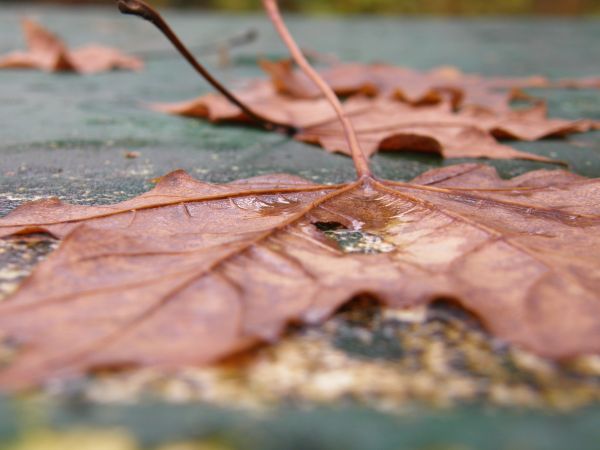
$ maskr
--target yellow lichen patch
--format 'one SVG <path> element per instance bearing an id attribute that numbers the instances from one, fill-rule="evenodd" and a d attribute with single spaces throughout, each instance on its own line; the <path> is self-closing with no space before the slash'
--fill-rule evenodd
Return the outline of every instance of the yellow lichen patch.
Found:
<path id="1" fill-rule="evenodd" d="M 172 443 L 161 446 L 155 450 L 233 450 L 233 448 L 224 444 L 211 442 L 182 442 L 180 443 Z"/>
<path id="2" fill-rule="evenodd" d="M 577 358 L 571 361 L 569 365 L 573 368 L 573 370 L 584 375 L 600 377 L 600 356 L 596 355 L 590 355 Z"/>
<path id="3" fill-rule="evenodd" d="M 120 430 L 102 430 L 85 428 L 61 432 L 46 430 L 39 430 L 31 431 L 12 443 L 0 446 L 0 450 L 147 450 L 147 447 L 143 447 L 131 436 L 127 432 Z M 210 441 L 202 441 L 198 442 L 180 442 L 168 443 L 158 446 L 153 446 L 151 450 L 234 450 L 229 446 L 222 443 Z"/>
<path id="4" fill-rule="evenodd" d="M 65 432 L 39 431 L 28 433 L 17 441 L 3 448 L 2 450 L 140 450 L 134 439 L 124 432 L 116 430 L 108 431 L 102 431 L 83 429 Z"/>

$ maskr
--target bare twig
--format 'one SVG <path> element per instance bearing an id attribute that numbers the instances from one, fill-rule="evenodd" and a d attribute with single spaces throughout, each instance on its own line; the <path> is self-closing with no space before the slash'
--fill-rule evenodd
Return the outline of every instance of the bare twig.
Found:
<path id="1" fill-rule="evenodd" d="M 188 47 L 188 50 L 196 55 L 211 54 L 220 52 L 223 48 L 230 49 L 241 46 L 246 45 L 255 41 L 259 33 L 254 29 L 248 29 L 241 33 L 232 36 L 220 41 L 217 41 L 193 47 Z M 174 55 L 172 51 L 168 49 L 149 49 L 132 52 L 136 56 L 145 59 L 150 59 L 154 60 L 171 58 Z"/>
<path id="2" fill-rule="evenodd" d="M 120 11 L 124 14 L 134 15 L 142 18 L 154 24 L 165 36 L 196 71 L 218 91 L 239 108 L 252 120 L 260 126 L 268 130 L 275 131 L 279 131 L 291 135 L 295 134 L 297 130 L 294 126 L 273 121 L 255 112 L 242 101 L 234 94 L 225 87 L 202 66 L 185 46 L 158 12 L 142 0 L 118 0 L 117 3 Z"/>

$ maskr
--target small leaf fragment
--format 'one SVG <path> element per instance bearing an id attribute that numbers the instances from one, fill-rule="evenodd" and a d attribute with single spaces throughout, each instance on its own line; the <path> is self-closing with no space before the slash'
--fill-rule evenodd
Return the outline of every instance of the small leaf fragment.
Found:
<path id="1" fill-rule="evenodd" d="M 22 26 L 27 44 L 28 51 L 15 51 L 0 58 L 0 69 L 37 69 L 48 72 L 73 72 L 85 74 L 93 74 L 117 69 L 128 70 L 140 70 L 143 66 L 143 62 L 138 58 L 127 55 L 116 49 L 104 46 L 92 44 L 71 51 L 59 37 L 44 28 L 39 24 L 31 19 L 23 19 Z"/>

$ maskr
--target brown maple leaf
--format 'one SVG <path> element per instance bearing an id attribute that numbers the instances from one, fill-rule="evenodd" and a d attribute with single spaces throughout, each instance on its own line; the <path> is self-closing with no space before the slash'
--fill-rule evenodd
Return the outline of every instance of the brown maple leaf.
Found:
<path id="1" fill-rule="evenodd" d="M 30 19 L 23 19 L 22 26 L 28 48 L 27 52 L 19 51 L 8 54 L 0 58 L 0 69 L 37 69 L 49 72 L 74 72 L 86 74 L 92 74 L 116 69 L 139 70 L 143 67 L 143 62 L 138 58 L 127 55 L 116 49 L 98 45 L 90 45 L 73 50 L 69 50 L 62 40 L 36 22 Z"/>
<path id="2" fill-rule="evenodd" d="M 548 162 L 557 162 L 544 156 L 517 150 L 497 140 L 508 139 L 532 141 L 550 137 L 560 137 L 597 128 L 597 123 L 587 120 L 547 119 L 545 106 L 541 103 L 527 110 L 496 113 L 477 108 L 466 108 L 458 114 L 446 103 L 429 106 L 414 107 L 394 100 L 353 97 L 344 103 L 345 111 L 352 121 L 363 150 L 370 156 L 378 151 L 417 151 L 435 153 L 447 158 L 521 159 Z M 278 94 L 270 83 L 262 81 L 254 81 L 244 89 L 235 93 L 236 97 L 254 111 L 260 111 L 261 117 L 270 121 L 290 125 L 294 130 L 294 138 L 301 141 L 321 145 L 325 150 L 351 155 L 343 129 L 327 99 L 294 99 Z M 154 110 L 171 114 L 207 119 L 216 123 L 252 123 L 251 119 L 225 97 L 218 94 L 207 94 L 191 101 L 169 104 L 152 104 Z"/>
<path id="3" fill-rule="evenodd" d="M 450 102 L 455 109 L 472 106 L 494 112 L 504 113 L 511 110 L 511 101 L 519 99 L 532 99 L 522 91 L 527 88 L 600 88 L 600 78 L 592 77 L 581 79 L 565 79 L 554 82 L 544 77 L 538 75 L 527 77 L 487 77 L 476 74 L 468 74 L 455 67 L 440 67 L 426 72 L 385 64 L 338 63 L 320 73 L 338 95 L 348 96 L 358 94 L 396 99 L 414 105 L 434 104 Z M 322 97 L 321 93 L 301 71 L 294 70 L 293 64 L 290 60 L 274 61 L 261 61 L 261 66 L 269 75 L 278 92 L 282 94 L 305 99 Z"/>
<path id="4" fill-rule="evenodd" d="M 350 116 L 363 150 L 370 156 L 378 151 L 390 151 L 407 150 L 437 153 L 446 158 L 520 159 L 549 162 L 557 162 L 544 156 L 521 151 L 500 143 L 497 139 L 511 139 L 525 141 L 533 141 L 550 137 L 561 137 L 573 133 L 585 132 L 598 127 L 593 121 L 585 120 L 574 121 L 546 118 L 544 105 L 522 111 L 509 111 L 505 113 L 491 113 L 487 110 L 475 109 L 466 109 L 459 113 L 453 112 L 447 103 L 417 108 L 391 100 L 368 100 L 355 98 L 347 101 Z M 297 140 L 318 144 L 330 151 L 350 154 L 350 150 L 344 138 L 342 129 L 338 121 L 332 119 L 303 129 L 295 136 Z M 361 104 L 365 105 L 361 111 L 357 106 Z"/>
<path id="5" fill-rule="evenodd" d="M 79 373 L 102 367 L 156 365 L 168 367 L 210 363 L 261 342 L 276 340 L 290 322 L 320 322 L 355 295 L 368 293 L 389 307 L 402 308 L 449 297 L 477 315 L 491 332 L 508 341 L 545 356 L 559 358 L 600 351 L 600 260 L 600 180 L 590 180 L 562 171 L 536 171 L 508 181 L 501 180 L 491 167 L 469 164 L 433 170 L 408 183 L 379 180 L 369 176 L 343 186 L 322 186 L 288 175 L 269 175 L 218 186 L 199 182 L 179 171 L 167 176 L 152 191 L 122 204 L 92 207 L 67 205 L 52 199 L 25 204 L 0 221 L 1 235 L 47 232 L 63 240 L 59 249 L 36 269 L 15 294 L 0 306 L 0 335 L 19 350 L 17 358 L 0 373 L 0 385 L 7 386 L 35 383 L 53 376 Z"/>
<path id="6" fill-rule="evenodd" d="M 428 106 L 416 106 L 385 98 L 370 98 L 363 96 L 350 98 L 344 105 L 345 111 L 355 126 L 357 138 L 368 157 L 380 150 L 391 151 L 407 150 L 435 153 L 447 158 L 460 158 L 521 159 L 548 162 L 559 162 L 546 157 L 518 150 L 498 142 L 499 138 L 529 141 L 587 131 L 598 127 L 598 123 L 588 120 L 571 121 L 558 119 L 548 119 L 543 101 L 525 111 L 492 111 L 488 108 L 464 106 L 458 114 L 449 100 Z M 168 104 L 157 104 L 150 106 L 155 110 L 171 114 L 202 118 L 215 122 L 234 122 L 255 124 L 269 130 L 278 130 L 293 136 L 298 140 L 320 145 L 329 151 L 350 154 L 345 132 L 329 102 L 324 98 L 297 98 L 282 94 L 276 78 L 271 83 L 265 80 L 252 80 L 242 89 L 232 93 L 217 81 L 193 56 L 159 15 L 154 22 L 193 67 L 221 93 L 208 94 L 190 101 Z M 270 71 L 285 70 L 292 76 L 297 75 L 288 64 L 263 62 Z M 303 84 L 310 83 L 309 78 L 301 78 Z M 500 80 L 497 85 L 508 80 Z"/>
<path id="7" fill-rule="evenodd" d="M 111 206 L 77 206 L 50 199 L 27 203 L 0 220 L 0 236 L 47 232 L 62 240 L 60 247 L 0 307 L 0 337 L 15 348 L 15 358 L 0 371 L 0 385 L 6 388 L 29 386 L 57 376 L 78 375 L 98 368 L 152 365 L 169 368 L 210 363 L 257 344 L 276 340 L 291 322 L 320 322 L 354 296 L 367 293 L 393 309 L 423 304 L 442 298 L 454 300 L 477 315 L 494 334 L 516 345 L 556 359 L 600 351 L 600 180 L 581 177 L 565 171 L 535 171 L 507 181 L 500 179 L 493 168 L 468 163 L 429 171 L 409 183 L 377 179 L 371 174 L 366 157 L 340 102 L 305 60 L 283 24 L 274 0 L 264 0 L 265 8 L 293 56 L 325 94 L 343 123 L 357 172 L 356 181 L 340 185 L 319 185 L 291 175 L 267 175 L 220 185 L 198 182 L 180 170 L 163 177 L 154 189 L 133 199 Z M 121 0 L 121 10 L 154 19 L 154 12 L 140 0 Z"/>

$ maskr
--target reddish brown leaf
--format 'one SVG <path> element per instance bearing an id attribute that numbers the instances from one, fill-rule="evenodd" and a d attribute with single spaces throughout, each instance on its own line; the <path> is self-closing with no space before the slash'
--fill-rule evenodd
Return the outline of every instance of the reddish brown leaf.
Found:
<path id="1" fill-rule="evenodd" d="M 378 100 L 350 99 L 347 103 L 352 121 L 363 150 L 370 156 L 379 150 L 386 151 L 408 150 L 438 153 L 445 158 L 466 158 L 521 159 L 550 162 L 554 160 L 539 155 L 520 151 L 498 142 L 497 138 L 533 141 L 549 137 L 559 137 L 573 133 L 584 132 L 596 127 L 595 123 L 587 120 L 573 121 L 546 118 L 545 109 L 542 105 L 526 111 L 511 111 L 501 114 L 478 109 L 466 109 L 459 113 L 455 113 L 445 104 L 417 108 L 391 100 Z M 330 121 L 304 129 L 295 137 L 300 140 L 321 145 L 327 150 L 350 154 L 342 129 L 338 121 Z M 358 104 L 365 104 L 364 109 L 359 111 Z"/>
<path id="2" fill-rule="evenodd" d="M 434 104 L 448 101 L 455 107 L 474 106 L 496 112 L 504 113 L 510 110 L 510 101 L 524 97 L 522 89 L 529 88 L 557 87 L 580 88 L 600 88 L 600 78 L 591 78 L 576 80 L 561 80 L 554 82 L 540 76 L 535 76 L 520 78 L 498 77 L 486 77 L 475 74 L 467 74 L 454 67 L 442 67 L 425 72 L 386 64 L 371 64 L 349 63 L 335 65 L 321 72 L 323 77 L 337 94 L 345 96 L 359 94 L 396 99 L 413 105 Z M 317 98 L 321 96 L 320 92 L 315 86 L 302 72 L 294 70 L 290 60 L 273 62 L 262 61 L 261 66 L 269 74 L 279 93 L 297 98 Z"/>
<path id="3" fill-rule="evenodd" d="M 245 88 L 236 92 L 236 96 L 246 104 L 255 109 L 271 120 L 290 124 L 299 128 L 307 128 L 313 125 L 328 121 L 336 116 L 330 105 L 325 99 L 307 100 L 295 100 L 277 94 L 269 82 L 258 80 L 253 80 Z M 151 106 L 154 110 L 171 114 L 207 119 L 213 122 L 234 122 L 251 123 L 250 119 L 237 107 L 220 94 L 210 93 L 193 100 L 168 104 L 155 104 Z"/>
<path id="4" fill-rule="evenodd" d="M 63 239 L 60 249 L 38 267 L 13 296 L 0 306 L 0 335 L 20 349 L 14 362 L 0 373 L 0 386 L 9 387 L 28 385 L 53 377 L 78 374 L 100 367 L 155 365 L 167 367 L 209 363 L 255 344 L 276 339 L 290 322 L 321 321 L 355 295 L 368 292 L 393 309 L 427 303 L 439 298 L 452 298 L 480 317 L 492 332 L 508 341 L 548 357 L 561 358 L 600 351 L 600 180 L 586 179 L 567 172 L 535 171 L 508 181 L 502 181 L 491 167 L 469 164 L 428 171 L 409 184 L 367 178 L 341 186 L 320 186 L 290 175 L 269 175 L 222 185 L 203 184 L 178 171 L 163 178 L 154 190 L 119 205 L 91 207 L 68 205 L 52 199 L 25 204 L 0 221 L 0 232 L 3 236 L 44 231 Z"/>
<path id="5" fill-rule="evenodd" d="M 504 159 L 518 158 L 550 162 L 548 158 L 516 150 L 496 142 L 494 136 L 531 140 L 589 130 L 598 125 L 589 121 L 548 120 L 542 107 L 517 113 L 507 108 L 483 108 L 481 104 L 492 105 L 490 98 L 507 97 L 493 90 L 502 86 L 529 85 L 545 85 L 547 81 L 534 77 L 526 80 L 490 79 L 462 74 L 453 69 L 441 69 L 426 76 L 409 70 L 387 66 L 337 66 L 330 75 L 340 94 L 375 94 L 392 88 L 392 81 L 399 77 L 411 81 L 411 94 L 417 95 L 412 104 L 438 103 L 432 108 L 418 108 L 414 105 L 406 105 L 384 96 L 375 100 L 364 97 L 352 98 L 342 106 L 335 93 L 306 60 L 279 18 L 275 0 L 263 0 L 266 10 L 303 73 L 294 72 L 290 63 L 262 63 L 266 70 L 272 74 L 272 83 L 256 80 L 240 92 L 231 92 L 197 61 L 157 11 L 141 0 L 118 0 L 121 12 L 139 16 L 153 23 L 202 77 L 218 91 L 219 95 L 207 95 L 191 101 L 174 104 L 153 105 L 155 109 L 167 113 L 206 118 L 215 122 L 228 121 L 250 123 L 271 131 L 276 131 L 295 136 L 298 140 L 319 144 L 329 151 L 358 155 L 362 166 L 367 166 L 366 159 L 378 150 L 412 150 L 438 153 L 446 158 L 473 157 Z M 456 100 L 466 96 L 487 98 L 487 102 L 475 102 L 478 106 Z M 462 105 L 461 114 L 456 116 L 453 110 L 458 104 Z M 432 83 L 431 79 L 444 80 L 443 86 Z M 314 97 L 308 90 L 324 95 L 305 99 L 296 97 Z M 354 151 L 350 151 L 350 140 L 355 140 Z M 436 95 L 435 99 L 428 98 L 431 90 Z M 353 124 L 358 131 L 349 132 Z M 447 80 L 457 81 L 452 87 Z M 594 82 L 586 79 L 586 85 Z"/>
<path id="6" fill-rule="evenodd" d="M 573 89 L 600 89 L 600 77 L 588 77 L 574 80 L 570 79 L 563 79 L 558 82 L 554 84 L 558 87 Z"/>
<path id="7" fill-rule="evenodd" d="M 15 348 L 15 358 L 0 371 L 0 386 L 7 388 L 27 386 L 58 376 L 77 375 L 105 367 L 157 366 L 175 368 L 190 364 L 207 364 L 262 342 L 276 340 L 291 322 L 320 322 L 355 295 L 370 294 L 392 309 L 425 304 L 439 298 L 452 299 L 477 315 L 493 333 L 514 344 L 555 359 L 600 351 L 600 182 L 562 171 L 536 171 L 504 182 L 491 167 L 467 164 L 429 171 L 409 183 L 375 179 L 348 115 L 360 115 L 365 101 L 372 112 L 373 100 L 355 99 L 345 111 L 333 93 L 308 64 L 281 21 L 275 0 L 262 0 L 276 28 L 296 60 L 327 97 L 344 129 L 358 177 L 354 182 L 336 186 L 318 185 L 291 175 L 268 175 L 221 185 L 198 182 L 180 171 L 165 176 L 151 192 L 112 206 L 76 206 L 49 199 L 25 204 L 0 221 L 0 237 L 45 232 L 63 240 L 61 245 L 0 308 L 0 337 Z M 121 10 L 160 20 L 151 8 L 139 0 L 120 1 Z M 377 102 L 375 111 L 396 102 Z M 459 116 L 459 120 L 471 120 L 472 111 Z M 320 128 L 329 126 L 318 116 Z M 510 132 L 531 133 L 528 128 Z"/>
<path id="8" fill-rule="evenodd" d="M 378 150 L 391 151 L 409 150 L 436 153 L 446 158 L 458 158 L 523 159 L 550 162 L 554 160 L 538 155 L 520 151 L 498 142 L 497 138 L 507 138 L 529 141 L 587 131 L 597 126 L 594 122 L 586 120 L 574 121 L 547 118 L 543 105 L 524 111 L 508 111 L 502 114 L 474 108 L 466 108 L 460 113 L 454 113 L 447 104 L 416 107 L 392 100 L 354 97 L 345 102 L 344 106 L 353 123 L 363 150 L 370 156 Z M 261 81 L 254 81 L 245 89 L 238 92 L 237 96 L 248 105 L 270 120 L 295 126 L 299 131 L 294 137 L 299 140 L 320 145 L 329 151 L 350 154 L 342 128 L 334 112 L 325 99 L 295 99 L 275 93 L 271 84 Z M 251 123 L 249 118 L 220 94 L 208 94 L 192 101 L 173 104 L 153 105 L 154 109 L 167 113 L 208 119 L 214 122 L 234 122 Z"/>
<path id="9" fill-rule="evenodd" d="M 139 70 L 143 67 L 143 63 L 140 59 L 127 55 L 116 49 L 97 45 L 91 45 L 70 51 L 63 42 L 56 36 L 31 19 L 24 19 L 22 25 L 28 48 L 27 52 L 17 51 L 6 55 L 0 59 L 0 69 L 37 69 L 49 72 L 75 72 L 89 74 L 119 69 L 132 70 Z"/>

